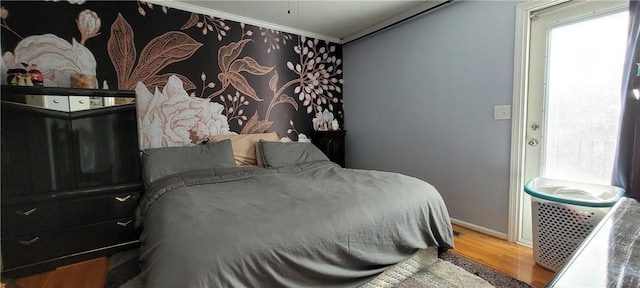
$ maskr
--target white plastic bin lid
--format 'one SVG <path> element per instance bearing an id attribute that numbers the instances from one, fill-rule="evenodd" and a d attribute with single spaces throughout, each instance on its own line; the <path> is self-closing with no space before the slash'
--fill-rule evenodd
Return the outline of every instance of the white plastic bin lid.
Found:
<path id="1" fill-rule="evenodd" d="M 524 190 L 530 195 L 541 199 L 568 204 L 591 207 L 612 207 L 624 194 L 626 190 L 613 186 L 593 184 L 563 180 L 536 177 L 529 180 L 525 185 Z"/>

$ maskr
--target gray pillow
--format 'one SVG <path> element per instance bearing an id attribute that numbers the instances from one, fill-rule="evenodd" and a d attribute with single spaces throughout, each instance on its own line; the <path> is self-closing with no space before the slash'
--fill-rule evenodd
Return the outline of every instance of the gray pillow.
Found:
<path id="1" fill-rule="evenodd" d="M 270 142 L 261 140 L 258 144 L 260 148 L 260 152 L 265 168 L 276 168 L 308 162 L 324 160 L 329 161 L 326 155 L 314 145 L 310 143 L 296 142 Z"/>
<path id="2" fill-rule="evenodd" d="M 169 175 L 192 170 L 215 168 L 236 167 L 231 143 L 230 139 L 207 144 L 194 146 L 155 148 L 145 149 L 142 154 L 142 162 L 144 182 L 147 187 L 156 180 Z"/>

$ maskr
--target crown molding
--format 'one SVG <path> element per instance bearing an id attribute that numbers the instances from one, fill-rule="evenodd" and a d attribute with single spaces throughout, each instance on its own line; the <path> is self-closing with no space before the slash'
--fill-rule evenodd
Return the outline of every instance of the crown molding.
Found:
<path id="1" fill-rule="evenodd" d="M 159 5 L 163 5 L 168 7 L 185 11 L 208 15 L 256 26 L 269 29 L 274 29 L 279 31 L 293 34 L 308 37 L 315 38 L 335 43 L 343 44 L 342 39 L 298 29 L 255 19 L 242 16 L 213 9 L 202 7 L 188 3 L 181 2 L 176 0 L 148 0 L 147 2 Z"/>
<path id="2" fill-rule="evenodd" d="M 433 0 L 429 1 L 425 1 L 409 9 L 394 15 L 375 24 L 367 27 L 344 37 L 343 43 L 346 43 L 357 40 L 364 37 L 386 29 L 410 19 L 420 14 L 430 11 L 446 4 L 452 2 L 452 0 L 440 0 L 436 1 Z"/>

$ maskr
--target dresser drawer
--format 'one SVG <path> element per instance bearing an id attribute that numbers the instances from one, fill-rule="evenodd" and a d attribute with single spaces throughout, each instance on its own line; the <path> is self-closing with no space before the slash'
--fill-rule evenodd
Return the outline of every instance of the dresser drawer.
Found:
<path id="1" fill-rule="evenodd" d="M 51 233 L 26 235 L 2 240 L 2 250 L 3 264 L 5 269 L 11 269 L 22 266 L 36 263 L 69 255 L 107 247 L 118 244 L 137 240 L 139 236 L 139 230 L 134 227 L 134 219 L 130 217 L 117 220 L 63 230 Z"/>
<path id="2" fill-rule="evenodd" d="M 51 95 L 25 95 L 25 101 L 27 104 L 43 108 L 65 112 L 70 112 L 69 106 L 70 106 L 69 100 L 67 96 Z"/>
<path id="3" fill-rule="evenodd" d="M 132 217 L 141 192 L 135 192 L 119 193 L 93 197 L 87 197 L 55 201 L 35 203 L 30 205 L 22 205 L 2 207 L 2 238 L 68 228 L 82 225 L 128 217 Z"/>
<path id="4" fill-rule="evenodd" d="M 90 109 L 90 97 L 88 96 L 69 96 L 69 110 L 72 111 L 79 111 L 86 110 Z"/>

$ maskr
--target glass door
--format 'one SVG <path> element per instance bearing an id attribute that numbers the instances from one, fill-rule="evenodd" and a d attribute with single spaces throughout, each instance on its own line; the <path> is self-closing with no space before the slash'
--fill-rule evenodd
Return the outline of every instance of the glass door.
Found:
<path id="1" fill-rule="evenodd" d="M 546 177 L 610 185 L 617 140 L 623 70 L 627 36 L 628 11 L 621 11 L 588 18 L 553 27 L 549 31 L 548 76 L 546 126 L 546 141 L 544 146 L 542 174 Z"/>
<path id="2" fill-rule="evenodd" d="M 524 180 L 541 176 L 549 178 L 604 184 L 610 184 L 618 130 L 623 67 L 626 48 L 628 19 L 627 3 L 620 1 L 587 1 L 575 3 L 571 2 L 537 12 L 532 19 L 530 39 L 529 77 L 527 107 Z M 525 193 L 521 208 L 522 213 L 518 242 L 532 244 L 530 196 Z"/>

